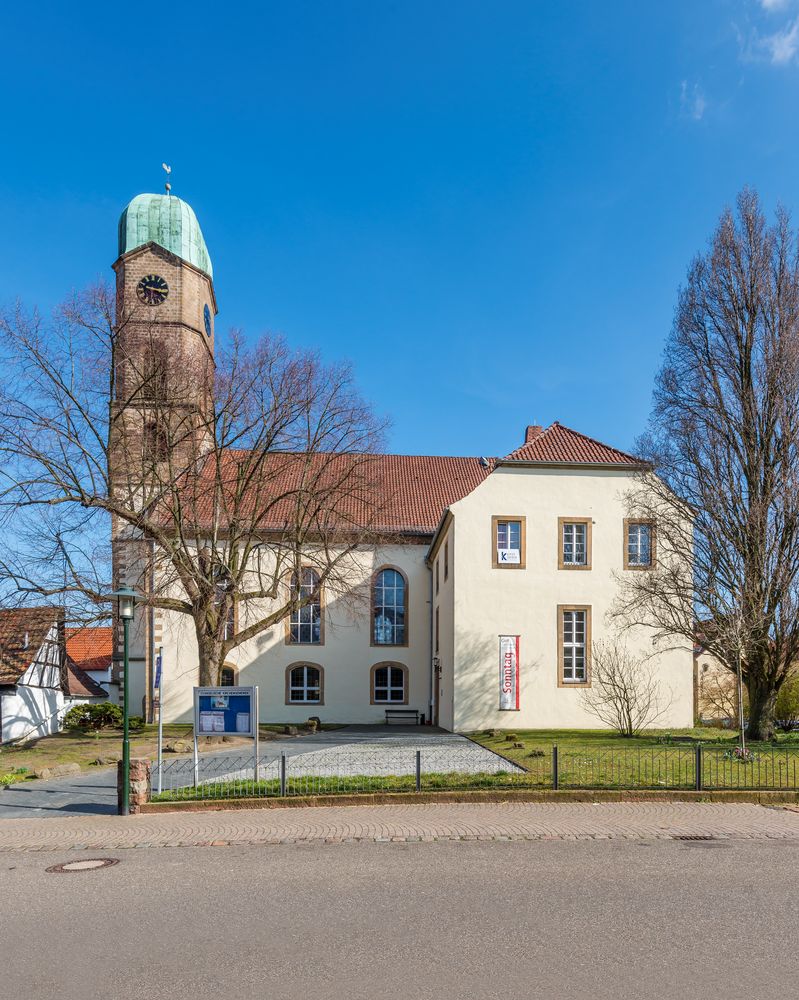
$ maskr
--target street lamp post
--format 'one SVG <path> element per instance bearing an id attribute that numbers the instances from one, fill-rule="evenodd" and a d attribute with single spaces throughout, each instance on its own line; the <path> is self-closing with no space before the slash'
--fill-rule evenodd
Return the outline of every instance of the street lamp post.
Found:
<path id="1" fill-rule="evenodd" d="M 122 758 L 123 780 L 123 796 L 119 815 L 128 816 L 130 811 L 130 754 L 129 731 L 129 626 L 134 617 L 134 612 L 136 600 L 139 595 L 131 588 L 124 586 L 109 596 L 117 600 L 118 616 L 123 625 L 123 747 Z"/>

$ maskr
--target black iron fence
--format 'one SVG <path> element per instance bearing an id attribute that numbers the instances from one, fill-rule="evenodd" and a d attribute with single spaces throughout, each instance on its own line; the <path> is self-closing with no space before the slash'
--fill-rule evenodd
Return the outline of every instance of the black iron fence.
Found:
<path id="1" fill-rule="evenodd" d="M 799 747 L 755 747 L 742 754 L 739 748 L 713 745 L 576 747 L 572 745 L 532 749 L 521 761 L 507 759 L 476 744 L 460 747 L 429 744 L 417 749 L 402 747 L 338 747 L 307 753 L 268 755 L 256 760 L 253 754 L 225 753 L 200 755 L 199 759 L 176 758 L 152 767 L 153 800 L 160 801 L 394 792 L 542 789 L 737 790 L 799 791 Z"/>

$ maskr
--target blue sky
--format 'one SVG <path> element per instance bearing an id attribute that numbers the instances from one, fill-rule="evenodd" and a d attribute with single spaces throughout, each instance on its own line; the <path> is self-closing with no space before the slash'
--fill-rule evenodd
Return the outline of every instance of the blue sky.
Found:
<path id="1" fill-rule="evenodd" d="M 162 190 L 161 161 L 173 164 L 173 189 L 197 210 L 214 262 L 220 326 L 283 333 L 294 344 L 319 347 L 328 359 L 351 359 L 364 392 L 392 421 L 389 446 L 399 452 L 502 455 L 519 443 L 526 423 L 558 420 L 619 447 L 630 447 L 649 414 L 652 381 L 671 322 L 677 291 L 691 257 L 703 247 L 722 209 L 745 183 L 758 187 L 769 209 L 779 200 L 795 210 L 799 175 L 799 0 L 725 0 L 609 3 L 464 0 L 219 3 L 109 4 L 84 1 L 9 5 L 3 12 L 3 153 L 0 159 L 0 304 L 19 298 L 47 309 L 73 289 L 112 272 L 118 214 L 134 193 Z"/>

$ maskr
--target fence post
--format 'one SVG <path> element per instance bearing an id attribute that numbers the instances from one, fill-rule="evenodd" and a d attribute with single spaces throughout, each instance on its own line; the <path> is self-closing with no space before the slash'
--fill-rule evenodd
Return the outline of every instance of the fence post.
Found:
<path id="1" fill-rule="evenodd" d="M 415 788 L 416 792 L 421 792 L 421 750 L 417 749 L 415 753 Z"/>
<path id="2" fill-rule="evenodd" d="M 702 744 L 697 742 L 695 749 L 695 787 L 697 791 L 701 791 L 703 787 L 703 765 Z"/>
<path id="3" fill-rule="evenodd" d="M 286 797 L 286 753 L 282 751 L 280 761 L 280 797 Z"/>
<path id="4" fill-rule="evenodd" d="M 553 790 L 558 790 L 559 786 L 559 773 L 558 750 L 557 744 L 554 744 L 552 748 L 552 778 Z"/>

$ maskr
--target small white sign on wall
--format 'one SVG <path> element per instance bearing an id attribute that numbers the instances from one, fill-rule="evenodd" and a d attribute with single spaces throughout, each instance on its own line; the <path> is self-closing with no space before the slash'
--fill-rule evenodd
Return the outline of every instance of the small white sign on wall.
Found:
<path id="1" fill-rule="evenodd" d="M 500 565 L 505 564 L 520 564 L 520 551 L 517 549 L 497 549 L 497 560 Z"/>
<path id="2" fill-rule="evenodd" d="M 513 711 L 518 711 L 520 706 L 519 691 L 519 635 L 500 635 L 499 640 L 499 683 L 500 693 L 499 706 L 500 710 Z"/>

